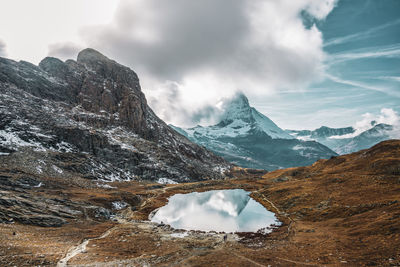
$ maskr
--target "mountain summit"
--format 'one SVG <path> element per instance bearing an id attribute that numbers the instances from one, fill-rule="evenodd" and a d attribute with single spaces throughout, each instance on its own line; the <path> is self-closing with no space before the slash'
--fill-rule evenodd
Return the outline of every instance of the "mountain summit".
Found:
<path id="1" fill-rule="evenodd" d="M 247 98 L 244 94 L 240 93 L 233 98 L 225 102 L 222 107 L 221 121 L 216 125 L 204 127 L 200 126 L 184 129 L 178 127 L 174 127 L 178 132 L 184 135 L 194 142 L 206 147 L 227 160 L 244 167 L 272 170 L 287 167 L 301 166 L 311 164 L 317 160 L 323 158 L 328 158 L 337 154 L 325 146 L 317 142 L 302 141 L 296 139 L 280 128 L 271 120 L 266 116 L 257 111 L 255 108 L 251 107 Z"/>
<path id="2" fill-rule="evenodd" d="M 223 127 L 230 128 L 234 131 L 237 130 L 236 132 L 240 132 L 239 128 L 240 129 L 247 131 L 249 126 L 251 130 L 263 132 L 272 138 L 293 139 L 293 137 L 277 126 L 274 122 L 264 115 L 259 112 L 254 108 L 250 106 L 247 97 L 242 93 L 237 93 L 233 98 L 229 100 L 224 103 L 223 108 L 224 112 L 218 125 Z"/>

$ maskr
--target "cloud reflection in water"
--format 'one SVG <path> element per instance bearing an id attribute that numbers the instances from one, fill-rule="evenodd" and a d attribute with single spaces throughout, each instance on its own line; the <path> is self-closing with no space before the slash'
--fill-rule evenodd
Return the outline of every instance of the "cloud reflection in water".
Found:
<path id="1" fill-rule="evenodd" d="M 199 193 L 196 192 L 187 194 L 177 194 L 169 198 L 168 204 L 158 210 L 150 221 L 168 224 L 177 229 L 211 231 L 236 232 L 254 232 L 262 228 L 268 227 L 274 224 L 279 224 L 274 214 L 266 209 L 259 203 L 252 199 L 247 192 L 242 189 L 236 189 L 232 190 L 216 190 Z"/>

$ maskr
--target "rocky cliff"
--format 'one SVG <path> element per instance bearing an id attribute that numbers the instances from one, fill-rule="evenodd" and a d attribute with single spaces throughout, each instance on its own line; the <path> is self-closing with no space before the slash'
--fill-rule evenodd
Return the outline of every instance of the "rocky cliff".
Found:
<path id="1" fill-rule="evenodd" d="M 2 166 L 23 167 L 25 172 L 43 175 L 54 175 L 67 178 L 79 176 L 84 178 L 107 181 L 124 180 L 171 180 L 175 182 L 224 178 L 224 171 L 230 168 L 230 164 L 201 147 L 194 144 L 170 128 L 154 114 L 147 104 L 136 73 L 127 67 L 123 66 L 92 49 L 85 49 L 79 53 L 77 61 L 71 60 L 64 62 L 58 59 L 49 57 L 42 60 L 38 66 L 22 61 L 18 62 L 0 57 L 0 162 Z"/>

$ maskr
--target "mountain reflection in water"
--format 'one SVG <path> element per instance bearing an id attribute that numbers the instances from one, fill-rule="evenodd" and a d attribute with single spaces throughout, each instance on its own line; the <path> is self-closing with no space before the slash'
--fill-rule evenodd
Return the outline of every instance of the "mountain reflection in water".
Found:
<path id="1" fill-rule="evenodd" d="M 160 208 L 150 220 L 154 222 L 168 224 L 177 229 L 211 231 L 236 232 L 254 232 L 260 229 L 268 227 L 274 224 L 279 224 L 274 214 L 266 209 L 259 203 L 250 197 L 248 192 L 241 189 L 236 189 L 232 190 L 216 190 L 199 193 L 196 192 L 187 194 L 177 194 L 169 198 L 168 204 Z"/>

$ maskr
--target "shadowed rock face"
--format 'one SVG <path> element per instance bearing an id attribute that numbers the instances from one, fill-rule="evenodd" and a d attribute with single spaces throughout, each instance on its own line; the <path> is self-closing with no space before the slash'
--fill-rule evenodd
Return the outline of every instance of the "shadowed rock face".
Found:
<path id="1" fill-rule="evenodd" d="M 156 133 L 153 132 L 147 123 L 147 117 L 151 116 L 147 103 L 144 95 L 141 90 L 138 77 L 132 70 L 109 59 L 95 50 L 91 49 L 85 49 L 78 54 L 77 62 L 70 60 L 65 63 L 55 58 L 46 58 L 40 62 L 39 67 L 55 77 L 66 82 L 69 86 L 65 95 L 73 94 L 70 100 L 79 104 L 86 110 L 92 112 L 97 113 L 103 110 L 111 114 L 118 113 L 121 120 L 127 126 L 136 133 L 146 137 L 155 137 Z"/>
<path id="2" fill-rule="evenodd" d="M 38 66 L 25 62 L 17 62 L 0 57 L 0 163 L 10 165 L 21 164 L 26 166 L 26 171 L 41 174 L 51 174 L 53 165 L 58 171 L 58 175 L 69 177 L 76 175 L 91 179 L 98 179 L 110 181 L 119 180 L 156 180 L 160 178 L 167 178 L 177 181 L 187 181 L 224 178 L 223 170 L 230 168 L 230 164 L 199 146 L 194 144 L 170 128 L 154 114 L 147 104 L 136 73 L 127 67 L 123 66 L 92 49 L 85 49 L 79 53 L 77 61 L 71 60 L 64 62 L 56 58 L 46 57 Z"/>

